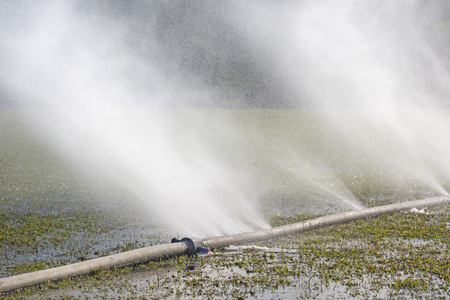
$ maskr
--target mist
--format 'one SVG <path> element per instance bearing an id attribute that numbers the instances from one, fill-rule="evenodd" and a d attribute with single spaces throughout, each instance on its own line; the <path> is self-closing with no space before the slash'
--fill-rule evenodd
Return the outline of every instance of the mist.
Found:
<path id="1" fill-rule="evenodd" d="M 189 124 L 177 123 L 165 107 L 175 105 L 172 99 L 182 98 L 182 105 L 186 105 L 194 95 L 207 92 L 206 88 L 190 86 L 163 72 L 156 61 L 163 59 L 158 50 L 147 52 L 144 58 L 128 47 L 127 34 L 128 29 L 96 14 L 90 16 L 68 2 L 43 2 L 19 14 L 23 21 L 5 46 L 8 58 L 3 72 L 7 77 L 5 81 L 9 88 L 20 94 L 20 105 L 30 109 L 27 116 L 33 126 L 38 126 L 38 131 L 44 131 L 53 144 L 79 167 L 97 170 L 118 182 L 142 200 L 143 206 L 153 211 L 166 225 L 180 233 L 202 235 L 214 235 L 244 231 L 268 226 L 248 200 L 251 196 L 235 187 L 232 174 L 214 155 L 196 133 L 189 130 L 198 120 L 188 118 Z M 220 124 L 221 132 L 232 130 L 224 118 Z M 186 139 L 181 146 L 178 139 Z"/>
<path id="2" fill-rule="evenodd" d="M 269 226 L 261 214 L 260 200 L 269 198 L 265 210 L 280 204 L 276 200 L 286 193 L 295 198 L 308 198 L 325 206 L 337 206 L 339 210 L 363 208 L 349 184 L 326 158 L 317 155 L 305 146 L 308 141 L 297 140 L 277 125 L 280 121 L 271 115 L 257 128 L 247 125 L 248 115 L 237 119 L 230 111 L 248 109 L 310 109 L 342 144 L 329 143 L 323 153 L 339 148 L 350 158 L 389 174 L 395 181 L 416 180 L 436 194 L 447 194 L 445 184 L 450 170 L 447 134 L 450 129 L 450 118 L 442 109 L 448 107 L 449 75 L 447 13 L 450 9 L 446 2 L 408 1 L 343 1 L 247 1 L 243 3 L 223 1 L 135 1 L 129 4 L 118 1 L 81 2 L 57 1 L 6 1 L 1 4 L 0 89 L 5 99 L 24 110 L 32 128 L 41 133 L 73 164 L 83 169 L 91 169 L 110 178 L 135 195 L 145 208 L 157 214 L 169 228 L 180 233 L 202 236 L 241 232 Z M 299 126 L 294 117 L 290 126 Z M 207 113 L 198 114 L 200 107 Z"/>
<path id="3" fill-rule="evenodd" d="M 303 1 L 299 3 L 288 2 L 281 5 L 256 2 L 249 2 L 245 10 L 237 6 L 235 11 L 242 19 L 235 23 L 249 38 L 255 46 L 265 50 L 272 63 L 273 71 L 280 74 L 296 105 L 315 107 L 320 113 L 324 121 L 329 123 L 345 139 L 350 152 L 393 174 L 398 178 L 407 177 L 421 182 L 439 194 L 448 194 L 440 184 L 448 178 L 448 149 L 449 116 L 440 109 L 448 107 L 449 77 L 448 40 L 448 17 L 449 5 L 442 1 L 433 2 L 421 1 L 378 1 L 374 4 L 367 1 Z M 240 11 L 252 11 L 251 18 L 245 13 L 239 14 Z M 240 26 L 243 19 L 247 25 Z"/>

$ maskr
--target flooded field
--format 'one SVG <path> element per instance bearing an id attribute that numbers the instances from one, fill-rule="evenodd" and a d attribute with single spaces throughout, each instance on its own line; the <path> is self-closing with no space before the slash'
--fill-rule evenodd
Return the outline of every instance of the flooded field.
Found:
<path id="1" fill-rule="evenodd" d="M 140 299 L 302 299 L 384 299 L 388 298 L 403 299 L 446 299 L 449 295 L 450 281 L 449 248 L 450 207 L 428 209 L 424 212 L 403 212 L 312 231 L 293 237 L 247 246 L 225 248 L 204 256 L 175 258 L 161 262 L 153 262 L 132 267 L 96 272 L 89 276 L 25 289 L 5 296 L 5 298 L 66 299 L 94 299 L 103 298 Z M 287 222 L 299 221 L 312 216 L 298 215 L 290 218 L 276 217 L 272 219 L 273 225 Z"/>

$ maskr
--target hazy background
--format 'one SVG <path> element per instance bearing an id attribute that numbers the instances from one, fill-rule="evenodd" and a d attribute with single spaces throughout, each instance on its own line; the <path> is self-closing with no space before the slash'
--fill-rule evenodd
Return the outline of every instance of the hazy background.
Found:
<path id="1" fill-rule="evenodd" d="M 207 105 L 267 107 L 316 106 L 320 100 L 308 90 L 318 90 L 311 83 L 317 82 L 319 77 L 323 77 L 319 90 L 323 93 L 331 90 L 341 104 L 350 92 L 345 85 L 354 78 L 348 78 L 348 68 L 360 68 L 355 73 L 367 78 L 372 75 L 366 63 L 353 54 L 364 56 L 367 62 L 383 61 L 377 68 L 394 69 L 401 72 L 410 88 L 421 88 L 437 96 L 434 102 L 447 106 L 445 96 L 449 89 L 440 75 L 447 70 L 449 62 L 449 4 L 445 1 L 400 1 L 393 3 L 386 1 L 346 1 L 340 4 L 329 1 L 285 1 L 274 3 L 270 1 L 248 1 L 244 4 L 224 1 L 135 1 L 128 3 L 117 1 L 81 1 L 74 4 L 70 16 L 91 21 L 90 28 L 108 36 L 120 38 L 127 51 L 126 55 L 143 57 L 148 64 L 153 64 L 170 79 L 204 91 L 205 85 L 214 96 L 203 99 L 197 95 L 191 100 L 171 99 L 179 105 Z M 45 1 L 30 3 L 23 1 L 2 1 L 2 36 L 18 33 L 37 14 L 40 6 L 50 5 Z M 145 80 L 144 74 L 135 74 L 134 80 L 142 83 L 141 89 L 149 89 L 151 84 Z M 366 84 L 376 91 L 379 79 L 372 77 Z M 325 79 L 335 76 L 329 73 L 346 74 L 333 83 Z M 339 71 L 330 67 L 338 62 L 347 66 Z M 2 105 L 11 104 L 6 97 L 2 97 Z M 9 95 L 3 84 L 2 95 Z M 405 90 L 408 86 L 397 86 L 397 90 Z M 389 78 L 393 75 L 388 69 L 385 73 Z M 420 94 L 415 101 L 424 102 Z M 81 35 L 83 25 L 79 23 L 79 30 Z M 318 57 L 321 61 L 320 65 L 314 60 Z M 2 60 L 8 59 L 3 53 Z M 40 17 L 46 19 L 42 11 Z"/>

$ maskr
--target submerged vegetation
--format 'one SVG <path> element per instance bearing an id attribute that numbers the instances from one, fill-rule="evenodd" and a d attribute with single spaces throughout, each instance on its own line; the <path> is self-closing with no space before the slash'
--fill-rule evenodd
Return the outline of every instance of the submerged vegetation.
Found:
<path id="1" fill-rule="evenodd" d="M 450 206 L 429 209 L 423 212 L 402 212 L 306 232 L 298 236 L 242 247 L 231 247 L 214 251 L 211 255 L 196 257 L 183 256 L 160 262 L 152 262 L 133 267 L 95 272 L 87 277 L 68 279 L 58 283 L 51 283 L 18 291 L 5 295 L 6 299 L 20 298 L 32 295 L 36 298 L 53 298 L 76 299 L 113 297 L 126 299 L 201 298 L 219 299 L 270 298 L 274 297 L 307 299 L 321 297 L 366 299 L 405 298 L 448 298 L 450 291 L 449 237 L 450 215 Z M 293 218 L 274 217 L 273 225 L 300 221 L 312 216 L 298 215 Z"/>
<path id="2" fill-rule="evenodd" d="M 89 276 L 31 287 L 1 295 L 5 299 L 40 298 L 84 299 L 89 298 L 117 298 L 140 299 L 167 298 L 328 298 L 403 298 L 448 298 L 450 294 L 450 206 L 415 212 L 397 213 L 306 232 L 298 236 L 260 243 L 249 247 L 234 247 L 215 250 L 212 255 L 197 257 L 181 257 L 119 269 L 97 271 Z M 1 111 L 0 126 L 4 129 L 0 133 L 0 276 L 4 277 L 66 264 L 161 243 L 167 243 L 174 233 L 169 234 L 155 217 L 143 210 L 140 203 L 122 188 L 96 173 L 75 169 L 33 134 L 29 133 L 15 111 Z M 251 137 L 255 127 L 264 132 L 264 139 L 274 143 L 264 148 L 276 158 L 278 142 L 306 153 L 315 153 L 317 161 L 326 160 L 327 170 L 336 175 L 329 183 L 344 186 L 367 207 L 437 195 L 415 179 L 390 173 L 382 166 L 376 166 L 356 157 L 347 146 L 339 144 L 331 130 L 324 132 L 324 125 L 315 120 L 313 112 L 294 110 L 248 110 L 235 110 L 236 121 L 244 133 Z M 323 188 L 303 179 L 321 176 L 315 172 L 296 177 L 282 168 L 267 175 L 264 171 L 274 167 L 271 163 L 260 159 L 268 155 L 255 152 L 245 167 L 254 166 L 251 170 L 261 185 L 260 204 L 272 226 L 287 224 L 346 209 L 339 200 L 323 192 Z M 210 146 L 233 163 L 233 157 L 221 143 L 210 138 Z M 220 110 L 209 110 L 207 115 L 219 114 Z M 268 117 L 273 123 L 264 124 Z"/>

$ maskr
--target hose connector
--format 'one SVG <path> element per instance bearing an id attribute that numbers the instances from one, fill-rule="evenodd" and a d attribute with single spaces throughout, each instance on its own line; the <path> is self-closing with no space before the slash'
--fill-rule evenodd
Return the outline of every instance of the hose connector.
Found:
<path id="1" fill-rule="evenodd" d="M 175 243 L 180 242 L 184 243 L 186 247 L 185 254 L 188 255 L 194 255 L 202 251 L 203 251 L 202 240 L 196 237 L 190 238 L 185 237 L 180 240 L 176 238 L 171 239 L 171 243 Z"/>

